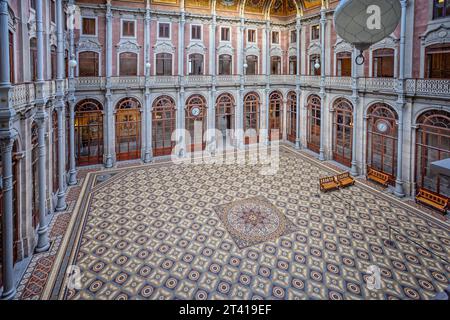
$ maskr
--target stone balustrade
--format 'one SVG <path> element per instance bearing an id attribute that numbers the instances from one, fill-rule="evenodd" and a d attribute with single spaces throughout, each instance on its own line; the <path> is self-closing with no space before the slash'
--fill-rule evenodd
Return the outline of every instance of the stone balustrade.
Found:
<path id="1" fill-rule="evenodd" d="M 178 87 L 182 83 L 187 87 L 211 86 L 213 76 L 190 75 L 185 77 L 174 76 L 128 77 L 112 77 L 109 83 L 111 90 L 130 89 L 143 89 L 147 86 L 151 88 L 163 88 Z M 450 99 L 450 79 L 406 79 L 405 84 L 405 91 L 407 96 L 444 98 Z M 357 83 L 359 92 L 396 94 L 397 80 L 393 78 L 359 78 Z M 297 77 L 293 75 L 272 75 L 268 78 L 264 75 L 245 75 L 244 80 L 246 86 L 259 85 L 264 86 L 268 79 L 274 88 L 281 86 L 295 86 Z M 35 83 L 25 83 L 12 86 L 12 102 L 16 109 L 20 109 L 34 102 L 35 98 Z M 72 80 L 76 91 L 92 91 L 105 90 L 108 84 L 106 77 L 79 77 Z M 339 90 L 352 91 L 352 77 L 325 77 L 325 87 L 330 90 Z M 216 86 L 239 86 L 241 77 L 238 75 L 217 75 L 216 80 Z M 301 88 L 320 88 L 321 76 L 309 76 L 303 75 L 299 77 Z M 44 95 L 47 100 L 55 97 L 56 86 L 54 81 L 46 81 L 44 85 Z M 64 89 L 66 93 L 70 82 L 67 79 L 64 83 Z"/>

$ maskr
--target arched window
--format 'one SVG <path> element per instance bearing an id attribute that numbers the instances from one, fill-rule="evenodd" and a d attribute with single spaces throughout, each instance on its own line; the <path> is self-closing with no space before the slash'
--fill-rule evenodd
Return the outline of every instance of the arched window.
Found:
<path id="1" fill-rule="evenodd" d="M 12 155 L 12 176 L 13 216 L 13 260 L 14 264 L 17 260 L 18 256 L 19 228 L 18 227 L 19 225 L 19 198 L 18 183 L 17 183 L 19 172 L 19 167 L 18 163 L 19 161 L 16 156 L 17 152 L 17 142 L 15 142 L 13 146 Z M 3 191 L 0 186 L 0 265 L 3 265 L 3 228 L 2 224 L 3 220 Z M 2 171 L 2 164 L 3 166 L 1 155 L 0 156 L 0 178 Z M 2 279 L 2 271 L 0 268 L 0 279 Z M 1 286 L 1 280 L 0 283 Z"/>
<path id="2" fill-rule="evenodd" d="M 450 16 L 450 0 L 433 0 L 433 19 L 436 19 L 448 17 Z"/>
<path id="3" fill-rule="evenodd" d="M 310 63 L 309 61 L 310 69 L 310 75 L 312 76 L 321 75 L 321 62 L 320 55 L 314 54 L 312 55 L 310 55 Z M 319 68 L 316 68 L 316 65 L 319 65 Z"/>
<path id="4" fill-rule="evenodd" d="M 171 76 L 172 74 L 172 54 L 168 53 L 160 53 L 156 55 L 156 75 L 163 76 Z"/>
<path id="5" fill-rule="evenodd" d="M 339 162 L 350 168 L 352 159 L 353 133 L 353 109 L 352 105 L 348 100 L 344 99 L 338 99 L 334 104 L 333 133 L 333 159 Z"/>
<path id="6" fill-rule="evenodd" d="M 350 77 L 352 72 L 352 53 L 350 52 L 340 52 L 336 54 L 336 66 L 337 70 L 336 74 L 337 76 Z"/>
<path id="7" fill-rule="evenodd" d="M 206 145 L 204 139 L 204 134 L 206 130 L 206 114 L 207 110 L 206 101 L 204 97 L 200 95 L 193 95 L 188 98 L 186 102 L 185 110 L 186 114 L 185 124 L 185 128 L 187 131 L 186 143 L 187 151 L 190 152 L 200 151 L 204 149 Z"/>
<path id="8" fill-rule="evenodd" d="M 450 177 L 442 175 L 433 174 L 430 170 L 430 166 L 433 162 L 445 159 L 450 158 L 450 112 L 433 110 L 425 113 L 418 118 L 418 128 L 416 134 L 416 180 L 417 186 L 437 193 L 450 198 Z"/>
<path id="9" fill-rule="evenodd" d="M 141 107 L 139 102 L 133 98 L 124 98 L 117 103 L 116 110 L 116 157 L 118 161 L 136 159 L 140 157 L 141 151 Z"/>
<path id="10" fill-rule="evenodd" d="M 246 57 L 246 60 L 247 65 L 246 74 L 248 75 L 256 75 L 258 72 L 258 57 L 254 55 L 250 55 Z"/>
<path id="11" fill-rule="evenodd" d="M 231 75 L 232 73 L 232 56 L 230 55 L 224 54 L 219 56 L 219 75 Z"/>
<path id="12" fill-rule="evenodd" d="M 430 46 L 426 48 L 426 78 L 439 78 L 450 79 L 450 43 L 445 44 L 441 44 Z"/>
<path id="13" fill-rule="evenodd" d="M 321 98 L 315 95 L 311 95 L 308 99 L 307 106 L 307 119 L 308 123 L 307 138 L 307 148 L 319 154 L 320 149 L 321 129 Z"/>
<path id="14" fill-rule="evenodd" d="M 189 74 L 192 75 L 203 75 L 204 71 L 203 70 L 203 55 L 201 54 L 191 54 L 189 57 Z"/>
<path id="15" fill-rule="evenodd" d="M 52 45 L 50 54 L 51 56 L 51 79 L 56 79 L 57 75 L 57 52 L 56 54 L 57 49 L 56 46 Z"/>
<path id="16" fill-rule="evenodd" d="M 122 76 L 137 76 L 137 56 L 139 56 L 135 53 L 128 52 L 124 52 L 119 55 L 119 62 L 120 68 L 119 75 Z"/>
<path id="17" fill-rule="evenodd" d="M 39 168 L 38 170 L 39 164 L 39 155 L 38 132 L 38 127 L 36 123 L 37 122 L 33 122 L 31 129 L 31 155 L 32 193 L 32 224 L 35 229 L 39 222 Z"/>
<path id="18" fill-rule="evenodd" d="M 269 138 L 272 142 L 272 140 L 279 140 L 282 136 L 282 129 L 283 107 L 283 99 L 281 93 L 277 91 L 270 93 L 269 100 L 269 125 L 270 133 Z"/>
<path id="19" fill-rule="evenodd" d="M 260 125 L 259 121 L 260 99 L 259 94 L 252 92 L 247 94 L 244 98 L 244 122 L 245 142 L 246 144 L 257 143 L 259 140 L 259 129 Z"/>
<path id="20" fill-rule="evenodd" d="M 53 128 L 52 141 L 52 148 L 53 154 L 52 152 L 53 168 L 53 193 L 56 193 L 58 191 L 59 183 L 59 169 L 58 171 L 59 163 L 59 159 L 58 155 L 59 149 L 58 128 L 58 115 L 56 110 L 54 110 L 52 114 L 52 122 Z"/>
<path id="21" fill-rule="evenodd" d="M 15 82 L 15 60 L 14 41 L 14 37 L 12 32 L 10 30 L 9 33 L 9 47 L 10 65 L 10 81 L 13 85 Z"/>
<path id="22" fill-rule="evenodd" d="M 233 137 L 233 133 L 235 126 L 235 103 L 234 99 L 232 95 L 227 93 L 223 93 L 216 100 L 216 129 L 220 131 L 225 142 L 228 136 Z"/>
<path id="23" fill-rule="evenodd" d="M 288 93 L 287 100 L 287 118 L 288 116 L 287 125 L 287 140 L 293 143 L 296 143 L 297 131 L 296 118 L 297 120 L 297 97 L 296 93 L 292 91 Z"/>
<path id="24" fill-rule="evenodd" d="M 292 75 L 296 75 L 297 73 L 297 57 L 295 56 L 290 56 L 289 59 L 289 74 Z"/>
<path id="25" fill-rule="evenodd" d="M 271 59 L 271 74 L 274 75 L 280 75 L 281 73 L 281 57 L 277 56 L 272 56 Z"/>
<path id="26" fill-rule="evenodd" d="M 86 51 L 84 52 L 80 52 L 78 56 L 79 58 L 79 76 L 82 77 L 95 77 L 99 76 L 99 54 L 95 52 L 90 51 Z"/>
<path id="27" fill-rule="evenodd" d="M 367 142 L 367 163 L 368 167 L 384 173 L 391 176 L 390 182 L 392 185 L 395 181 L 397 166 L 397 142 L 398 138 L 397 115 L 395 111 L 388 105 L 381 103 L 377 103 L 368 109 Z"/>
<path id="28" fill-rule="evenodd" d="M 176 107 L 175 102 L 170 96 L 159 96 L 153 104 L 152 113 L 152 133 L 153 155 L 156 156 L 170 155 L 174 146 L 174 142 L 171 139 L 172 134 L 176 127 Z"/>
<path id="29" fill-rule="evenodd" d="M 373 51 L 373 77 L 394 77 L 394 49 L 379 49 Z"/>
<path id="30" fill-rule="evenodd" d="M 31 40 L 30 38 L 30 73 L 31 79 L 32 81 L 36 81 L 37 77 L 37 42 L 36 38 L 32 38 Z"/>
<path id="31" fill-rule="evenodd" d="M 98 101 L 91 99 L 87 99 L 79 102 L 75 108 L 75 155 L 78 166 L 102 163 L 103 153 L 103 109 L 101 105 Z"/>

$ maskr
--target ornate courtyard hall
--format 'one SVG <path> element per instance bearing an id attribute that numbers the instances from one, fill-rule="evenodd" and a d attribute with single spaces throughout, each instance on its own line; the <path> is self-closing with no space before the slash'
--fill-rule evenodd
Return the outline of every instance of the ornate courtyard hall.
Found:
<path id="1" fill-rule="evenodd" d="M 334 19 L 340 0 L 0 0 L 0 298 L 5 300 L 182 299 L 290 300 L 295 299 L 344 300 L 436 299 L 449 288 L 450 262 L 450 0 L 398 0 L 399 23 L 395 31 L 363 52 L 364 64 L 357 64 L 358 50 L 338 35 Z"/>

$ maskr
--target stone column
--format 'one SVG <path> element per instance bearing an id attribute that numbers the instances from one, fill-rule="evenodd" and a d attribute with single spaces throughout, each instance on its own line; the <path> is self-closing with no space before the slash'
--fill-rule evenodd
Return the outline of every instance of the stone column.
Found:
<path id="1" fill-rule="evenodd" d="M 69 94 L 69 108 L 70 116 L 69 121 L 70 129 L 69 127 L 70 142 L 70 163 L 69 178 L 69 182 L 68 180 L 69 185 L 76 185 L 77 183 L 77 174 L 75 156 L 75 98 L 73 94 Z"/>
<path id="2" fill-rule="evenodd" d="M 326 63 L 325 54 L 326 54 L 325 47 L 326 16 L 325 7 L 322 7 L 320 14 L 321 14 L 320 22 L 321 40 L 321 75 L 320 86 L 321 108 L 321 115 L 320 138 L 320 145 L 319 160 L 324 162 L 325 158 L 324 149 L 325 129 L 326 125 L 325 124 L 325 111 L 326 107 L 325 100 L 326 95 L 325 92 L 325 61 Z"/>
<path id="3" fill-rule="evenodd" d="M 58 127 L 58 144 L 59 142 L 58 151 L 58 185 L 57 202 L 55 210 L 58 211 L 63 211 L 67 207 L 65 195 L 65 181 L 64 177 L 65 171 L 65 156 L 66 142 L 64 129 L 65 125 L 65 108 L 64 95 L 65 97 L 64 88 L 65 69 L 64 60 L 64 28 L 63 7 L 62 0 L 56 0 L 56 16 L 57 38 L 57 68 L 56 91 L 56 104 Z"/>
<path id="4" fill-rule="evenodd" d="M 210 95 L 210 103 L 208 107 L 208 111 L 207 116 L 209 121 L 207 121 L 208 125 L 208 129 L 211 130 L 207 136 L 207 143 L 209 146 L 209 151 L 213 153 L 216 148 L 215 125 L 215 116 L 216 82 L 216 29 L 217 31 L 216 15 L 217 14 L 213 13 L 210 28 L 209 51 L 209 64 L 210 72 L 209 72 L 212 77 L 212 85 Z"/>
<path id="5" fill-rule="evenodd" d="M 296 38 L 297 60 L 296 86 L 296 146 L 295 144 L 296 149 L 301 149 L 300 121 L 300 106 L 301 84 L 301 32 L 302 28 L 301 21 L 301 17 L 298 16 L 296 19 Z"/>
<path id="6" fill-rule="evenodd" d="M 38 126 L 38 139 L 39 157 L 38 161 L 39 199 L 39 218 L 38 239 L 36 248 L 36 252 L 45 252 L 49 247 L 48 230 L 46 218 L 46 214 L 47 210 L 46 205 L 46 156 L 45 133 L 46 129 L 45 125 L 48 116 L 45 109 L 45 102 L 43 94 L 44 84 L 44 76 L 43 72 L 44 58 L 44 45 L 43 22 L 43 0 L 36 0 L 36 25 L 37 47 L 37 64 L 35 90 L 35 104 L 37 109 L 36 116 L 36 122 Z"/>
<path id="7" fill-rule="evenodd" d="M 179 156 L 184 156 L 186 153 L 186 143 L 184 131 L 185 125 L 185 93 L 184 60 L 185 58 L 184 53 L 185 43 L 184 45 L 185 37 L 185 23 L 186 21 L 185 16 L 184 7 L 181 7 L 181 9 L 178 36 L 179 34 L 178 53 L 178 72 L 179 76 L 180 88 L 177 107 L 177 129 L 179 130 L 179 134 L 176 142 L 179 147 Z"/>
<path id="8" fill-rule="evenodd" d="M 353 116 L 352 139 L 352 152 L 351 171 L 351 175 L 356 176 L 358 175 L 357 162 L 357 148 L 356 144 L 357 140 L 357 116 L 359 99 L 358 88 L 358 66 L 355 61 L 355 57 L 358 55 L 358 51 L 354 47 L 353 51 L 352 60 L 352 95 L 351 99 L 353 104 Z"/>
<path id="9" fill-rule="evenodd" d="M 77 176 L 75 156 L 75 92 L 74 79 L 75 69 L 75 65 L 71 62 L 75 60 L 74 31 L 74 24 L 75 14 L 74 0 L 70 0 L 69 4 L 70 6 L 70 16 L 71 22 L 68 29 L 69 39 L 69 56 L 71 60 L 69 63 L 69 95 L 68 97 L 70 117 L 69 120 L 69 132 L 70 154 L 70 159 L 69 161 L 70 165 L 68 181 L 69 185 L 77 185 Z"/>
<path id="10" fill-rule="evenodd" d="M 235 125 L 235 133 L 236 145 L 238 149 L 243 149 L 244 145 L 243 116 L 243 102 L 245 87 L 245 77 L 246 69 L 244 66 L 246 63 L 245 49 L 244 45 L 245 33 L 246 28 L 245 25 L 245 19 L 241 16 L 238 37 L 238 43 L 237 60 L 238 72 L 240 76 L 240 85 L 237 99 L 236 103 L 235 118 L 236 118 Z"/>
<path id="11" fill-rule="evenodd" d="M 403 164 L 403 123 L 405 100 L 405 46 L 406 28 L 407 8 L 408 0 L 401 0 L 401 19 L 400 42 L 400 48 L 399 77 L 397 81 L 397 88 L 398 98 L 397 102 L 398 116 L 398 126 L 397 169 L 397 173 L 395 189 L 394 194 L 399 197 L 404 197 L 405 195 L 403 185 L 403 181 L 402 176 L 403 172 L 402 168 Z"/>
<path id="12" fill-rule="evenodd" d="M 152 161 L 152 116 L 151 112 L 150 89 L 150 84 L 149 80 L 151 75 L 149 66 L 150 62 L 151 24 L 150 1 L 151 0 L 147 0 L 146 13 L 145 18 L 144 37 L 145 43 L 144 47 L 145 67 L 145 94 L 144 117 L 144 137 L 145 143 L 143 160 L 146 164 Z"/>
<path id="13" fill-rule="evenodd" d="M 11 130 L 9 138 L 6 134 L 6 132 L 2 132 L 2 136 L 0 142 L 2 161 L 2 181 L 3 205 L 2 209 L 3 213 L 2 220 L 2 245 L 3 249 L 2 264 L 3 262 L 2 273 L 3 290 L 1 299 L 8 300 L 13 298 L 16 292 L 16 283 L 14 274 L 13 231 L 14 227 L 13 226 L 13 183 L 12 160 L 12 150 L 15 136 Z"/>
<path id="14" fill-rule="evenodd" d="M 110 168 L 113 166 L 114 142 L 115 141 L 113 131 L 114 119 L 110 120 L 113 116 L 112 103 L 111 99 L 112 97 L 111 88 L 112 66 L 112 52 L 113 48 L 112 43 L 112 36 L 113 28 L 112 23 L 113 17 L 111 5 L 111 0 L 107 0 L 106 9 L 106 92 L 105 97 L 106 103 L 105 108 L 106 106 L 105 118 L 106 129 L 105 142 L 106 146 L 105 167 Z"/>
<path id="15" fill-rule="evenodd" d="M 265 129 L 264 144 L 268 145 L 270 142 L 269 136 L 270 137 L 269 114 L 269 105 L 270 83 L 270 47 L 271 43 L 270 39 L 271 29 L 270 22 L 269 19 L 266 23 L 265 30 L 266 42 L 266 46 L 263 50 L 266 58 L 266 68 L 265 72 L 266 76 L 265 101 Z"/>
<path id="16" fill-rule="evenodd" d="M 16 134 L 12 129 L 12 122 L 15 115 L 15 111 L 11 103 L 10 63 L 8 29 L 8 21 L 9 17 L 7 0 L 0 0 L 0 148 L 2 163 L 2 191 L 3 195 L 2 208 L 2 243 L 0 243 L 3 249 L 2 254 L 2 277 L 3 289 L 1 299 L 6 300 L 13 299 L 16 292 L 16 284 L 14 274 L 13 231 L 14 230 L 13 223 L 13 183 L 12 160 L 12 150 L 14 141 Z"/>

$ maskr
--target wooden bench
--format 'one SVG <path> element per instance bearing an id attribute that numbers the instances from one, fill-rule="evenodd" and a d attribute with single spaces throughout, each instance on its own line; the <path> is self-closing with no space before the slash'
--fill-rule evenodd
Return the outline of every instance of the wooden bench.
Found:
<path id="1" fill-rule="evenodd" d="M 354 185 L 355 181 L 356 180 L 352 177 L 351 176 L 349 172 L 345 172 L 347 173 L 340 174 L 336 176 L 336 179 L 339 184 L 340 187 L 343 188 Z"/>
<path id="2" fill-rule="evenodd" d="M 447 210 L 447 208 L 449 204 L 449 199 L 440 195 L 422 188 L 420 188 L 418 193 L 416 197 L 415 196 L 416 201 L 432 207 L 436 209 L 445 214 Z"/>
<path id="3" fill-rule="evenodd" d="M 386 187 L 388 186 L 389 180 L 390 179 L 389 175 L 383 173 L 372 168 L 368 168 L 367 177 L 367 179 L 374 181 Z"/>
<path id="4" fill-rule="evenodd" d="M 327 177 L 321 178 L 319 179 L 320 185 L 320 189 L 322 192 L 326 192 L 332 190 L 339 189 L 339 184 L 336 180 L 335 177 L 331 176 L 332 177 Z"/>

